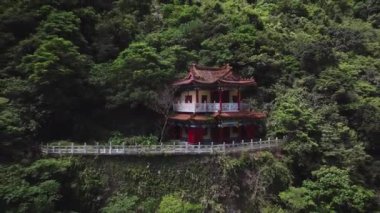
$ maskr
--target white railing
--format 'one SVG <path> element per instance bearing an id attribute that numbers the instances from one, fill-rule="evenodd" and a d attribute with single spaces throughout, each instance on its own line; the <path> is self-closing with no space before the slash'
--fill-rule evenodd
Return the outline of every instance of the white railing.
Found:
<path id="1" fill-rule="evenodd" d="M 217 112 L 219 110 L 220 104 L 218 103 L 196 103 L 192 105 L 195 105 L 195 111 L 193 112 Z"/>
<path id="2" fill-rule="evenodd" d="M 87 145 L 86 143 L 82 145 L 70 144 L 72 145 L 41 145 L 41 150 L 43 154 L 62 155 L 168 155 L 170 154 L 175 155 L 198 154 L 220 154 L 253 151 L 266 150 L 279 147 L 285 140 L 285 138 L 281 139 L 276 138 L 272 139 L 268 138 L 267 140 L 252 141 L 242 141 L 238 143 L 232 142 L 233 143 L 213 144 L 205 145 L 198 142 L 198 145 L 182 144 L 175 144 L 177 143 L 169 144 L 147 145 L 102 145 L 98 144 L 94 145 Z"/>
<path id="3" fill-rule="evenodd" d="M 177 104 L 173 104 L 173 110 L 177 112 L 218 112 L 220 108 L 220 104 L 218 103 L 175 103 Z M 239 111 L 238 103 L 222 103 L 222 111 L 225 112 L 235 112 L 247 110 L 249 109 L 249 105 L 246 103 L 240 103 L 240 109 Z"/>

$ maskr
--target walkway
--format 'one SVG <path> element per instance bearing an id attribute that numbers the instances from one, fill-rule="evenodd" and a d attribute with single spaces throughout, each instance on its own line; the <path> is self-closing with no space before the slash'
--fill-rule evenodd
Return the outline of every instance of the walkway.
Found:
<path id="1" fill-rule="evenodd" d="M 244 141 L 237 143 L 226 143 L 214 145 L 214 144 L 209 145 L 197 144 L 199 145 L 181 144 L 170 144 L 148 145 L 98 145 L 89 145 L 85 144 L 81 145 L 72 144 L 67 146 L 59 145 L 42 145 L 41 148 L 43 154 L 56 155 L 136 155 L 196 155 L 234 153 L 241 152 L 265 150 L 277 148 L 285 141 L 285 138 L 281 139 L 276 138 L 272 139 L 268 138 L 267 140 L 252 141 Z"/>

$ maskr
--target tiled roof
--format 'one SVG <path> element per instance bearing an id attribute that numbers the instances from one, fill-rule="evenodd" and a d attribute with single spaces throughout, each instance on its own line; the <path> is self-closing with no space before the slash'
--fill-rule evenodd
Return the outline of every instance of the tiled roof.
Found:
<path id="1" fill-rule="evenodd" d="M 169 117 L 170 120 L 187 121 L 212 121 L 216 119 L 222 120 L 225 119 L 261 119 L 266 118 L 267 114 L 262 112 L 222 112 L 220 113 L 214 113 L 210 115 L 194 114 L 178 113 L 173 115 Z"/>
<path id="2" fill-rule="evenodd" d="M 180 113 L 173 115 L 168 118 L 172 120 L 190 121 L 212 121 L 214 118 L 210 116 L 197 114 L 191 114 Z"/>
<path id="3" fill-rule="evenodd" d="M 192 64 L 189 69 L 189 73 L 185 78 L 178 81 L 173 84 L 175 86 L 194 84 L 202 85 L 203 84 L 233 85 L 250 86 L 257 84 L 254 79 L 245 79 L 236 74 L 233 73 L 232 67 L 227 64 L 221 67 L 208 67 Z"/>
<path id="4" fill-rule="evenodd" d="M 244 118 L 261 119 L 266 118 L 267 114 L 264 112 L 222 112 L 220 113 L 215 113 L 215 117 L 218 117 L 223 119 L 232 118 Z"/>

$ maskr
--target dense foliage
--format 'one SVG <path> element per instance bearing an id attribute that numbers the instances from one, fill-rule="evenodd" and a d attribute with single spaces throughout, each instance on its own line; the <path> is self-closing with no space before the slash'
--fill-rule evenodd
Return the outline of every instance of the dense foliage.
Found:
<path id="1" fill-rule="evenodd" d="M 380 1 L 376 0 L 167 0 L 94 0 L 56 0 L 52 1 L 4 0 L 0 2 L 0 159 L 3 164 L 0 169 L 0 208 L 20 212 L 75 211 L 92 211 L 114 212 L 121 208 L 131 211 L 158 209 L 163 212 L 187 209 L 192 213 L 202 210 L 229 211 L 304 211 L 370 212 L 379 207 L 380 170 L 380 100 L 379 96 L 380 66 Z M 79 163 L 77 159 L 38 159 L 38 143 L 64 140 L 93 142 L 98 141 L 121 143 L 126 136 L 131 143 L 155 143 L 164 119 L 149 106 L 172 80 L 184 75 L 191 61 L 208 65 L 231 64 L 237 72 L 246 77 L 254 77 L 258 83 L 252 97 L 256 108 L 268 111 L 267 134 L 271 136 L 289 136 L 279 161 L 268 154 L 252 157 L 218 159 L 219 174 L 190 170 L 179 175 L 205 181 L 202 190 L 195 190 L 200 186 L 189 184 L 181 185 L 180 179 L 163 177 L 157 182 L 172 181 L 172 186 L 163 185 L 165 190 L 147 187 L 155 182 L 151 170 L 137 169 L 124 175 L 113 176 L 96 167 Z M 136 184 L 137 176 L 141 181 L 135 191 L 126 186 Z M 221 183 L 214 185 L 206 181 L 213 178 L 212 174 Z M 163 172 L 163 176 L 177 171 L 168 169 Z M 117 167 L 118 161 L 112 161 L 110 168 Z M 180 189 L 187 189 L 185 197 Z M 161 159 L 163 165 L 169 159 Z M 199 162 L 191 157 L 189 161 Z"/>

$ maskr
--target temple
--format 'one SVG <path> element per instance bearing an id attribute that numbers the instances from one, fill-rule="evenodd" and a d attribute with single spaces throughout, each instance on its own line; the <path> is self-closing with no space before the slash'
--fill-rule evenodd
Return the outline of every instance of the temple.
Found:
<path id="1" fill-rule="evenodd" d="M 190 144 L 207 143 L 219 143 L 254 139 L 260 123 L 265 119 L 267 114 L 253 111 L 248 104 L 243 102 L 241 91 L 251 89 L 256 85 L 255 79 L 245 79 L 234 73 L 232 67 L 227 64 L 221 67 L 206 67 L 192 64 L 186 77 L 172 84 L 178 89 L 173 106 L 174 114 L 169 117 L 170 131 L 170 136 L 174 139 L 186 141 Z"/>

